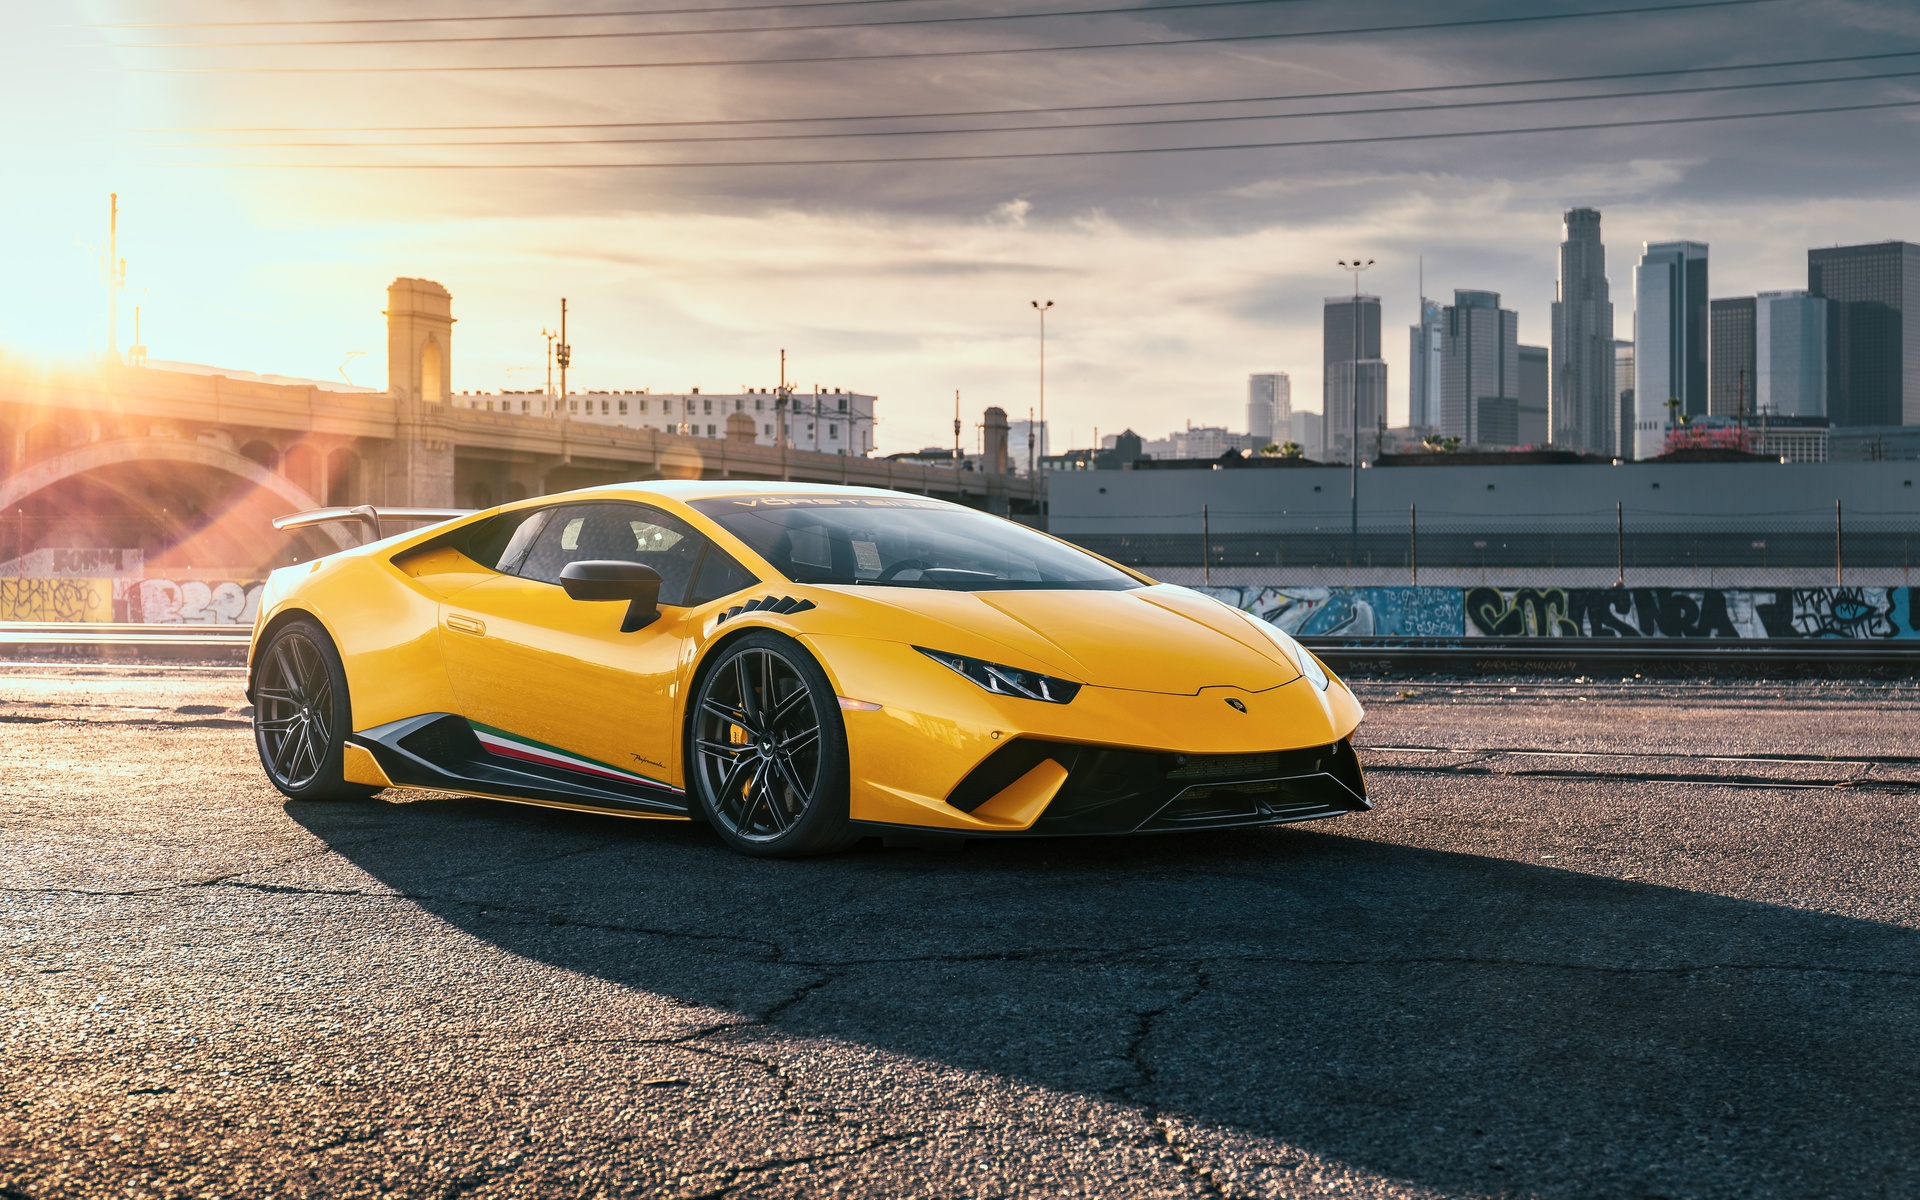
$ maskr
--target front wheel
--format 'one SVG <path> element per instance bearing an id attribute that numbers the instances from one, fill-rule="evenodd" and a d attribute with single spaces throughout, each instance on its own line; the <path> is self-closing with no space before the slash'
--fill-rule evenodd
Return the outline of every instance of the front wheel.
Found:
<path id="1" fill-rule="evenodd" d="M 858 839 L 849 821 L 847 744 L 836 695 L 823 670 L 797 642 L 769 631 L 755 631 L 728 645 L 704 673 L 689 706 L 691 782 L 707 820 L 732 848 L 755 856 L 792 857 L 839 852 Z"/>
<path id="2" fill-rule="evenodd" d="M 369 797 L 378 789 L 345 781 L 343 774 L 345 740 L 352 724 L 345 671 L 326 631 L 315 621 L 301 617 L 276 628 L 260 649 L 260 665 L 255 679 L 253 728 L 261 762 L 274 786 L 289 798 L 300 800 L 345 800 Z"/>

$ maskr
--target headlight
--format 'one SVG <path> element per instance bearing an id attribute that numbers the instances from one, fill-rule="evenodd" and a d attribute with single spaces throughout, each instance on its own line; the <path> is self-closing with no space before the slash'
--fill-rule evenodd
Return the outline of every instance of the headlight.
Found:
<path id="1" fill-rule="evenodd" d="M 1082 684 L 982 660 L 915 646 L 916 650 L 965 677 L 991 693 L 1024 698 L 1058 704 L 1068 704 L 1081 688 Z"/>
<path id="2" fill-rule="evenodd" d="M 1330 684 L 1330 680 L 1324 669 L 1314 656 L 1292 636 L 1277 626 L 1241 609 L 1232 609 L 1246 619 L 1283 650 L 1298 667 L 1302 673 L 1318 690 L 1326 691 Z"/>

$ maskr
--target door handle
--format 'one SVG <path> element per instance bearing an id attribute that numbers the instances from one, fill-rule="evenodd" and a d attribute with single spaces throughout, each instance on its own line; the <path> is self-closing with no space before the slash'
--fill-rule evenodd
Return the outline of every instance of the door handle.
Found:
<path id="1" fill-rule="evenodd" d="M 478 636 L 484 636 L 485 632 L 484 622 L 476 618 L 456 613 L 449 613 L 444 620 L 449 629 Z"/>

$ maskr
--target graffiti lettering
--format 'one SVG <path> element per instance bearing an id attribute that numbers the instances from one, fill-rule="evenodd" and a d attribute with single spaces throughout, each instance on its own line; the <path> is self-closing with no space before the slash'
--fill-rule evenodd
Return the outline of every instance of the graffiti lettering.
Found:
<path id="1" fill-rule="evenodd" d="M 1761 589 L 1727 588 L 1266 587 L 1237 586 L 1200 589 L 1302 637 L 1703 638 L 1839 638 L 1872 639 L 1920 637 L 1920 618 L 1912 588 L 1836 587 Z"/>
<path id="2" fill-rule="evenodd" d="M 262 584 L 227 581 L 212 583 L 196 580 L 176 581 L 161 579 L 147 579 L 130 583 L 126 591 L 126 620 L 154 624 L 209 624 L 218 625 L 251 624 L 257 611 Z"/>
<path id="3" fill-rule="evenodd" d="M 57 578 L 0 578 L 0 621 L 83 622 L 111 620 L 113 613 L 111 580 Z"/>

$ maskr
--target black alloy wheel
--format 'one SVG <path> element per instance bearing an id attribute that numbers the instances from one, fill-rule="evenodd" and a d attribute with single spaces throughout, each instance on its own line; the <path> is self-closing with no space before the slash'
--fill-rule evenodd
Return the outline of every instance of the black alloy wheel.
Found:
<path id="1" fill-rule="evenodd" d="M 301 618 L 275 629 L 262 649 L 253 689 L 255 739 L 261 762 L 274 786 L 289 798 L 305 800 L 353 799 L 367 797 L 379 789 L 347 782 L 343 776 L 345 738 L 352 725 L 344 670 L 327 634 L 316 622 Z"/>
<path id="2" fill-rule="evenodd" d="M 730 846 L 747 854 L 786 857 L 837 852 L 858 840 L 848 821 L 848 779 L 846 741 L 837 699 L 823 671 L 798 643 L 778 634 L 758 630 L 727 646 L 703 675 L 694 699 L 690 742 L 693 783 L 707 820 Z"/>

